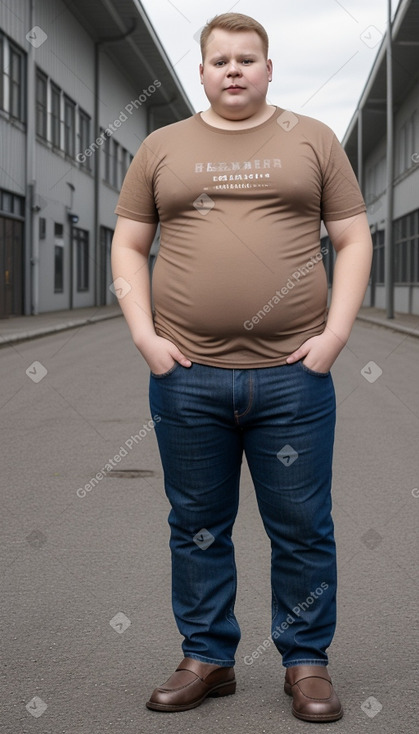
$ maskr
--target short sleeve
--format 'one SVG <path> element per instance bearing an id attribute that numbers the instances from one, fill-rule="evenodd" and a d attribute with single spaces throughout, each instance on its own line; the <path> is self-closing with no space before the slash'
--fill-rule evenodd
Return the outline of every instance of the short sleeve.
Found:
<path id="1" fill-rule="evenodd" d="M 150 155 L 148 148 L 147 141 L 144 141 L 138 150 L 127 172 L 123 182 L 115 212 L 118 215 L 141 222 L 150 223 L 158 222 L 159 217 L 156 209 L 153 186 L 153 167 L 150 161 Z M 152 155 L 151 160 L 155 160 Z"/>
<path id="2" fill-rule="evenodd" d="M 323 221 L 334 221 L 344 219 L 366 211 L 366 206 L 356 177 L 349 160 L 343 148 L 334 134 L 333 134 L 329 157 L 323 172 L 323 183 L 321 213 Z"/>

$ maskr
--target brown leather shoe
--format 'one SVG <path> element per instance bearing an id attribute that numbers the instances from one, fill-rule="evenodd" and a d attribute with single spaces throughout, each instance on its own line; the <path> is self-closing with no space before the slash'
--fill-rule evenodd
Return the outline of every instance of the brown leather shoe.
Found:
<path id="1" fill-rule="evenodd" d="M 161 686 L 155 689 L 146 705 L 149 709 L 168 712 L 184 711 L 199 706 L 207 696 L 224 696 L 234 694 L 236 689 L 235 675 L 233 667 L 223 667 L 212 664 L 208 664 L 191 658 L 184 658 L 172 676 Z"/>
<path id="2" fill-rule="evenodd" d="M 343 710 L 338 697 L 333 688 L 330 677 L 325 666 L 301 665 L 287 668 L 284 687 L 285 693 L 293 697 L 292 713 L 298 718 L 306 721 L 319 722 L 330 722 L 340 719 L 343 715 Z"/>

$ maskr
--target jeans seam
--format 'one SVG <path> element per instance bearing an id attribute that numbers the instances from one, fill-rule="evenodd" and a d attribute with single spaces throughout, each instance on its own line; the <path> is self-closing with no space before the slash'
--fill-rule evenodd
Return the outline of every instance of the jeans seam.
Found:
<path id="1" fill-rule="evenodd" d="M 234 659 L 223 660 L 219 659 L 210 658 L 193 653 L 188 653 L 187 650 L 183 650 L 185 657 L 197 660 L 205 663 L 218 665 L 222 667 L 233 667 L 235 663 Z"/>
<path id="2" fill-rule="evenodd" d="M 314 659 L 300 658 L 302 659 L 296 659 L 291 661 L 284 666 L 287 668 L 302 665 L 313 665 L 319 666 L 326 667 L 328 663 L 324 660 Z"/>
<path id="3" fill-rule="evenodd" d="M 303 371 L 316 377 L 323 378 L 329 377 L 330 373 L 330 370 L 326 372 L 319 372 L 310 368 L 306 365 L 305 365 L 303 361 L 300 360 L 298 363 Z"/>
<path id="4" fill-rule="evenodd" d="M 150 371 L 151 376 L 156 379 L 161 379 L 169 376 L 176 371 L 176 369 L 180 366 L 179 363 L 175 362 L 175 364 L 167 371 L 163 373 L 154 373 Z"/>
<path id="5" fill-rule="evenodd" d="M 272 625 L 278 613 L 279 609 L 279 604 L 274 590 L 272 587 Z"/>
<path id="6" fill-rule="evenodd" d="M 254 389 L 253 378 L 251 372 L 249 375 L 249 398 L 247 407 L 243 413 L 239 414 L 237 410 L 234 411 L 235 420 L 238 425 L 240 419 L 245 417 L 251 410 L 253 405 Z"/>

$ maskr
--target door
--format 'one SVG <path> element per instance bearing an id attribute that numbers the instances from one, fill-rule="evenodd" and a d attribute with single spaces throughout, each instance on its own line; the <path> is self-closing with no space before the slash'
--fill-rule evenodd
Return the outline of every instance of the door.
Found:
<path id="1" fill-rule="evenodd" d="M 0 318 L 7 318 L 12 315 L 19 315 L 23 314 L 23 222 L 0 216 L 0 282 L 2 286 L 0 293 Z"/>

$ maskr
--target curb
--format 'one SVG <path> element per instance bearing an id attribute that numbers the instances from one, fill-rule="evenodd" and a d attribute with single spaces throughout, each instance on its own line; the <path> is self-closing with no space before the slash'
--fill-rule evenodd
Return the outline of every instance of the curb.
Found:
<path id="1" fill-rule="evenodd" d="M 385 321 L 379 318 L 363 315 L 358 315 L 357 320 L 361 321 L 390 330 L 408 335 L 414 337 L 419 338 L 419 330 L 397 323 L 392 323 L 391 320 Z"/>
<path id="2" fill-rule="evenodd" d="M 51 326 L 40 327 L 39 329 L 32 329 L 29 331 L 25 331 L 7 336 L 0 336 L 0 348 L 6 346 L 50 335 L 56 333 L 78 328 L 88 325 L 122 316 L 122 312 L 118 312 L 111 314 L 100 314 L 86 318 L 68 321 Z"/>

